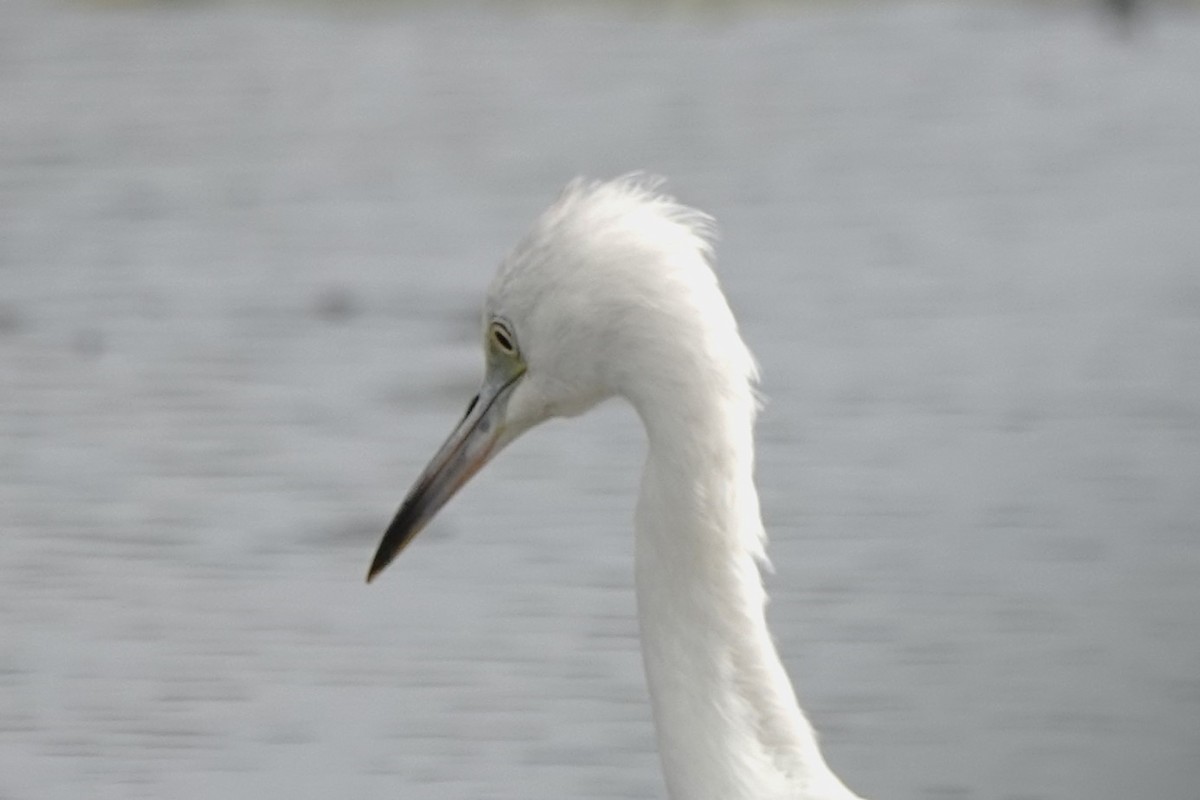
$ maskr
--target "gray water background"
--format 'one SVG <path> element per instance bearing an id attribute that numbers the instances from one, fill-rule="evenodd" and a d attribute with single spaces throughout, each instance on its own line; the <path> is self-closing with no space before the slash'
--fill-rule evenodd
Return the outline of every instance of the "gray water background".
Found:
<path id="1" fill-rule="evenodd" d="M 0 798 L 662 798 L 639 655 L 632 590 L 630 518 L 643 444 L 636 417 L 618 404 L 528 434 L 475 481 L 373 587 L 361 583 L 371 553 L 402 494 L 459 415 L 480 374 L 476 310 L 495 263 L 569 177 L 649 169 L 721 221 L 720 274 L 765 373 L 758 473 L 774 559 L 769 613 L 781 650 L 839 774 L 872 799 L 1200 798 L 1200 28 L 1194 7 L 1157 6 L 1125 32 L 1088 6 L 925 3 L 733 7 L 653 13 L 631 5 L 542 5 L 84 4 L 7 0 L 0 20 Z"/>

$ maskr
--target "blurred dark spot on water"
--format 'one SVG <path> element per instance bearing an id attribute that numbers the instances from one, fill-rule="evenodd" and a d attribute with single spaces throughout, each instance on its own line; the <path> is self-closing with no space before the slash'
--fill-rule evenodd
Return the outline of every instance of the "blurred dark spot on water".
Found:
<path id="1" fill-rule="evenodd" d="M 95 328 L 88 327 L 76 329 L 72 338 L 72 349 L 79 356 L 88 359 L 94 359 L 104 355 L 106 348 L 106 341 L 103 332 Z"/>
<path id="2" fill-rule="evenodd" d="M 1137 0 L 1101 0 L 1104 9 L 1111 17 L 1121 35 L 1126 36 L 1132 35 L 1136 16 L 1140 14 L 1142 3 Z"/>
<path id="3" fill-rule="evenodd" d="M 974 795 L 968 787 L 955 785 L 931 785 L 926 787 L 924 797 L 928 800 L 968 800 Z"/>
<path id="4" fill-rule="evenodd" d="M 306 547 L 311 546 L 318 549 L 325 549 L 331 546 L 341 546 L 359 549 L 373 545 L 382 534 L 396 509 L 388 505 L 381 505 L 374 516 L 366 513 L 341 520 L 335 525 L 314 526 L 308 533 L 297 538 L 296 543 Z"/>
<path id="5" fill-rule="evenodd" d="M 0 305 L 0 336 L 14 335 L 22 331 L 24 327 L 24 320 L 22 316 L 14 306 L 7 305 Z"/>
<path id="6" fill-rule="evenodd" d="M 321 290 L 313 300 L 312 310 L 316 317 L 328 323 L 335 324 L 345 323 L 361 313 L 361 306 L 358 299 L 351 289 L 345 286 L 330 286 Z"/>

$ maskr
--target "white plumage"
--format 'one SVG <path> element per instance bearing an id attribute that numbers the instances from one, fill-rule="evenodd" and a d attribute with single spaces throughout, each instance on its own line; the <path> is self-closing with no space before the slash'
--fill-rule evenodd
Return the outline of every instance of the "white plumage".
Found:
<path id="1" fill-rule="evenodd" d="M 608 397 L 619 396 L 631 402 L 644 423 L 649 443 L 636 514 L 636 584 L 643 653 L 662 762 L 670 796 L 676 800 L 847 800 L 856 798 L 827 767 L 767 630 L 759 562 L 765 562 L 763 528 L 752 474 L 756 368 L 711 267 L 711 218 L 658 192 L 658 182 L 625 177 L 611 182 L 572 182 L 503 263 L 488 293 L 484 313 L 488 373 L 480 396 L 405 501 L 381 543 L 370 576 L 382 569 L 466 480 L 509 441 L 546 418 L 579 414 Z"/>

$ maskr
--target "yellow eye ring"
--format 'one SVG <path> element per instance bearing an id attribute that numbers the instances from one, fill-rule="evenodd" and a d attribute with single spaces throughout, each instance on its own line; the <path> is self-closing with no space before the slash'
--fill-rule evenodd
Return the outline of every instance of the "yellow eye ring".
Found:
<path id="1" fill-rule="evenodd" d="M 490 325 L 489 334 L 491 340 L 496 349 L 507 355 L 513 356 L 517 354 L 517 349 L 514 336 L 504 324 L 498 321 L 492 321 Z"/>

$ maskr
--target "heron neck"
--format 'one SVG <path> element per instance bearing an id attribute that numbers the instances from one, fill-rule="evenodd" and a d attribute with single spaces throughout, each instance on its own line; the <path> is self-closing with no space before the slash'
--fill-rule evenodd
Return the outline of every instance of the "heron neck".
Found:
<path id="1" fill-rule="evenodd" d="M 748 387 L 707 400 L 704 392 L 673 391 L 671 403 L 658 408 L 635 402 L 647 428 L 650 445 L 638 505 L 636 525 L 636 584 L 644 661 L 668 792 L 674 800 L 768 800 L 854 797 L 827 767 L 771 639 L 764 616 L 765 595 L 756 561 L 762 554 L 763 530 L 753 475 L 753 434 L 754 400 Z"/>

